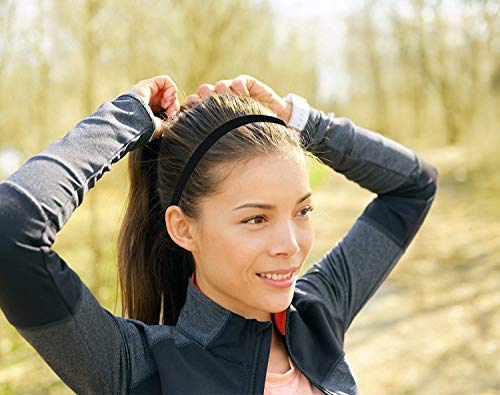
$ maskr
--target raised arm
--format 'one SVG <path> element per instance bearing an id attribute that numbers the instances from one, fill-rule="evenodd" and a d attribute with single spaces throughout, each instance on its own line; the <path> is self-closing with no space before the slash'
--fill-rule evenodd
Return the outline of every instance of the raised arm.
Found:
<path id="1" fill-rule="evenodd" d="M 7 319 L 36 350 L 61 379 L 76 393 L 128 393 L 131 386 L 143 376 L 150 374 L 153 368 L 148 361 L 148 352 L 138 331 L 127 321 L 114 315 L 102 307 L 79 277 L 51 247 L 58 232 L 81 203 L 88 192 L 111 166 L 130 152 L 156 137 L 157 118 L 152 113 L 152 104 L 166 108 L 171 114 L 179 105 L 172 88 L 167 94 L 168 87 L 175 86 L 167 76 L 140 82 L 127 93 L 101 105 L 92 115 L 80 122 L 62 138 L 31 158 L 0 185 L 0 306 Z"/>
<path id="2" fill-rule="evenodd" d="M 410 149 L 378 133 L 356 126 L 352 121 L 309 108 L 305 115 L 300 113 L 309 106 L 297 107 L 281 98 L 267 85 L 248 75 L 242 75 L 232 80 L 221 80 L 214 85 L 204 84 L 199 87 L 197 93 L 189 96 L 187 101 L 196 101 L 209 95 L 221 93 L 234 93 L 252 97 L 266 105 L 287 123 L 292 122 L 299 131 L 303 144 L 325 164 L 352 181 L 378 195 L 368 205 L 342 240 L 297 280 L 296 287 L 301 294 L 300 300 L 294 300 L 298 309 L 306 310 L 309 303 L 323 303 L 330 314 L 335 331 L 345 333 L 356 315 L 383 282 L 405 251 L 426 217 L 438 189 L 439 177 L 435 167 Z"/>
<path id="3" fill-rule="evenodd" d="M 254 98 L 267 106 L 286 122 L 297 129 L 305 147 L 336 172 L 377 195 L 367 206 L 344 237 L 296 282 L 296 290 L 300 296 L 292 301 L 297 309 L 306 312 L 311 304 L 321 304 L 339 341 L 343 342 L 343 337 L 356 315 L 380 286 L 406 250 L 427 215 L 438 189 L 439 177 L 435 167 L 410 149 L 378 133 L 356 126 L 352 121 L 313 109 L 299 100 L 289 102 L 278 96 L 269 86 L 249 75 L 241 75 L 235 79 L 218 81 L 215 85 L 204 84 L 199 87 L 197 93 L 189 96 L 187 101 L 196 101 L 213 94 L 234 93 Z"/>
<path id="4" fill-rule="evenodd" d="M 438 171 L 434 166 L 410 149 L 380 134 L 357 126 L 350 120 L 311 109 L 306 127 L 302 134 L 305 144 L 327 165 L 350 180 L 378 195 L 367 206 L 343 239 L 318 262 L 313 265 L 297 282 L 297 287 L 309 295 L 304 300 L 318 298 L 332 304 L 335 318 L 342 322 L 344 333 L 348 329 L 356 315 L 380 286 L 404 253 L 427 215 L 437 192 L 439 181 Z"/>

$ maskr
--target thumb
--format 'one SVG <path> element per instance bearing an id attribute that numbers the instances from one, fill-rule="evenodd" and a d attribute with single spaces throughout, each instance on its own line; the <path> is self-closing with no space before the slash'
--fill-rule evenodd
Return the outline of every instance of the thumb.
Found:
<path id="1" fill-rule="evenodd" d="M 165 108 L 169 114 L 178 111 L 178 109 L 174 107 L 178 104 L 177 97 L 177 87 L 173 80 L 167 75 L 161 75 L 140 81 L 130 88 L 129 91 L 137 94 L 143 98 L 146 103 L 150 106 L 153 112 L 159 111 Z"/>

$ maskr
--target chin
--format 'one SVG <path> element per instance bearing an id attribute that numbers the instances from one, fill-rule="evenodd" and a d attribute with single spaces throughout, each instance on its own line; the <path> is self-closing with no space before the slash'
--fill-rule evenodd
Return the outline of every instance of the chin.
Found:
<path id="1" fill-rule="evenodd" d="M 285 297 L 279 298 L 277 301 L 276 299 L 271 303 L 267 304 L 267 310 L 271 313 L 277 313 L 282 311 L 288 308 L 293 299 L 293 295 L 292 293 L 289 297 Z"/>

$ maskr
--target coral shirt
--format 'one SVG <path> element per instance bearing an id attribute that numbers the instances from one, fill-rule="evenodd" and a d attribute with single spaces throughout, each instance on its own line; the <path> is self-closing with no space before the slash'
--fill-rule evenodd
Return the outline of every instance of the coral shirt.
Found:
<path id="1" fill-rule="evenodd" d="M 287 372 L 280 374 L 267 372 L 264 391 L 264 395 L 288 395 L 292 394 L 309 395 L 324 394 L 320 390 L 311 383 L 294 365 L 289 356 L 288 359 L 290 368 Z"/>

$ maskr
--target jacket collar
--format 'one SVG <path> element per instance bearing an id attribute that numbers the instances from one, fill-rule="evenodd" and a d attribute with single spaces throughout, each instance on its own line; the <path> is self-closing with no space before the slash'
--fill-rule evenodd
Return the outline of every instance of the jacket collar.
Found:
<path id="1" fill-rule="evenodd" d="M 248 319 L 229 310 L 218 304 L 203 293 L 196 284 L 194 271 L 188 282 L 186 298 L 185 303 L 180 312 L 179 318 L 176 326 L 184 335 L 188 336 L 204 347 L 208 347 L 215 344 L 220 345 L 226 341 L 232 341 L 226 338 L 230 335 L 233 339 L 243 335 L 248 335 L 249 331 L 256 334 L 266 329 L 274 323 L 279 329 L 281 334 L 285 334 L 286 318 L 287 309 L 281 312 L 272 315 L 272 321 L 261 322 L 255 319 Z"/>
<path id="2" fill-rule="evenodd" d="M 208 297 L 196 286 L 194 273 L 188 281 L 186 300 L 178 319 L 176 329 L 181 336 L 186 337 L 208 351 L 211 356 L 221 357 L 227 361 L 234 362 L 249 369 L 255 369 L 255 376 L 262 380 L 257 384 L 263 388 L 272 340 L 272 324 L 279 328 L 277 317 L 285 317 L 287 334 L 284 338 L 289 354 L 299 370 L 315 383 L 324 383 L 330 376 L 332 371 L 344 353 L 340 342 L 343 338 L 342 324 L 334 319 L 330 313 L 331 309 L 327 304 L 317 302 L 312 295 L 307 301 L 307 292 L 301 290 L 296 287 L 293 300 L 286 310 L 272 315 L 272 321 L 261 322 L 254 319 L 247 319 L 219 305 Z M 169 366 L 165 359 L 171 360 L 171 356 L 167 351 L 164 343 L 158 343 L 155 350 L 155 357 L 158 365 L 165 369 Z M 296 307 L 296 305 L 308 310 L 305 321 Z M 186 349 L 187 354 L 202 356 L 197 354 L 190 354 L 194 349 Z"/>

